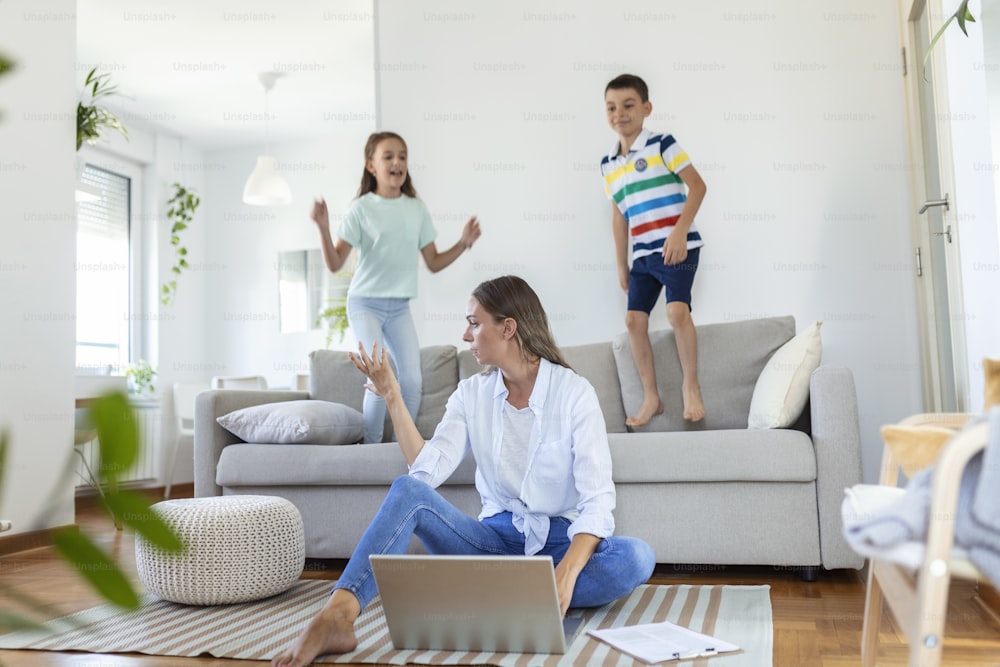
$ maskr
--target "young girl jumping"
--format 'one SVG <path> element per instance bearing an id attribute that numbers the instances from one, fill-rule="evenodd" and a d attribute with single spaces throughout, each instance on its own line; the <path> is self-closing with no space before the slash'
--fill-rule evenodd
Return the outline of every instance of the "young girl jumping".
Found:
<path id="1" fill-rule="evenodd" d="M 396 366 L 403 400 L 411 416 L 415 418 L 419 409 L 422 386 L 419 344 L 408 301 L 417 295 L 417 250 L 422 255 L 429 270 L 436 273 L 448 266 L 475 243 L 482 231 L 475 215 L 466 224 L 457 243 L 440 253 L 434 243 L 437 234 L 427 208 L 418 197 L 407 168 L 407 147 L 402 137 L 390 131 L 370 134 L 365 147 L 365 164 L 358 193 L 339 227 L 336 240 L 331 235 L 327 205 L 324 199 L 315 201 L 311 214 L 320 231 L 324 261 L 331 272 L 339 271 L 355 246 L 359 251 L 357 267 L 349 287 L 346 306 L 349 324 L 358 342 L 368 347 L 377 342 L 388 350 Z M 384 399 L 370 391 L 366 391 L 363 404 L 366 443 L 382 441 L 386 409 Z"/>

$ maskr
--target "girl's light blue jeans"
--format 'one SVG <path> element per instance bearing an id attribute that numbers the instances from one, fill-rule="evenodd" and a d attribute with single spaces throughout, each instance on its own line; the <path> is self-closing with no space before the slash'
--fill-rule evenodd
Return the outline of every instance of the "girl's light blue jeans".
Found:
<path id="1" fill-rule="evenodd" d="M 411 416 L 415 419 L 419 410 L 422 388 L 419 344 L 409 306 L 409 300 L 404 298 L 382 298 L 360 297 L 348 295 L 346 306 L 349 324 L 356 339 L 370 354 L 373 342 L 384 345 L 392 359 L 400 386 L 402 398 Z M 366 391 L 363 399 L 364 443 L 382 442 L 386 411 L 385 400 L 370 391 Z"/>
<path id="2" fill-rule="evenodd" d="M 373 521 L 366 530 L 335 587 L 349 590 L 355 595 L 363 610 L 378 592 L 368 556 L 372 554 L 398 554 L 407 552 L 411 536 L 416 535 L 429 553 L 456 555 L 524 555 L 524 536 L 512 525 L 512 514 L 505 512 L 480 520 L 470 517 L 453 506 L 427 483 L 403 475 L 395 480 Z M 654 552 L 648 544 L 636 538 L 614 536 L 602 540 L 577 579 L 570 606 L 575 607 L 601 606 L 626 595 L 649 579 L 655 566 Z M 555 566 L 560 562 L 571 544 L 566 531 L 571 521 L 561 517 L 550 518 L 550 529 L 546 544 L 538 555 L 551 555 Z"/>

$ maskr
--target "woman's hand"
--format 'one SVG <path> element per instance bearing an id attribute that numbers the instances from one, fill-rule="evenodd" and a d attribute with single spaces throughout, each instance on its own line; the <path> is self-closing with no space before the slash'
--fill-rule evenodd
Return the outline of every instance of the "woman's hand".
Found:
<path id="1" fill-rule="evenodd" d="M 571 601 L 577 579 L 578 573 L 568 566 L 563 560 L 555 567 L 555 576 L 560 609 L 562 616 L 565 617 Z"/>
<path id="2" fill-rule="evenodd" d="M 310 216 L 313 221 L 323 230 L 329 228 L 329 217 L 327 205 L 325 199 L 321 198 L 317 200 L 314 200 L 314 204 Z"/>
<path id="3" fill-rule="evenodd" d="M 365 385 L 366 388 L 384 399 L 388 400 L 390 396 L 400 396 L 400 388 L 397 380 L 393 372 L 384 346 L 380 346 L 377 342 L 373 343 L 371 354 L 367 353 L 362 343 L 358 342 L 359 354 L 349 353 L 350 358 L 354 364 L 369 380 Z"/>
<path id="4" fill-rule="evenodd" d="M 471 248 L 474 243 L 481 235 L 481 229 L 477 217 L 473 216 L 468 220 L 463 229 L 460 240 L 464 245 L 466 249 Z"/>

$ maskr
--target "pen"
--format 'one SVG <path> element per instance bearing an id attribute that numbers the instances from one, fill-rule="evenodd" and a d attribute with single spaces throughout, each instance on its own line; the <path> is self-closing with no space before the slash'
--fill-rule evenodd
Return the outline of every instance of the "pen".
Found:
<path id="1" fill-rule="evenodd" d="M 676 660 L 685 660 L 700 657 L 716 655 L 717 651 L 713 646 L 700 651 L 696 651 L 684 654 L 677 652 L 673 653 L 673 658 Z"/>

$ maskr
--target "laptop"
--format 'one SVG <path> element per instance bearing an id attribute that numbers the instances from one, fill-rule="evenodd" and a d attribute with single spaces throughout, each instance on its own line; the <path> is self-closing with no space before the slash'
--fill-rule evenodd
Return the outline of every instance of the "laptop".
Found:
<path id="1" fill-rule="evenodd" d="M 578 609 L 561 618 L 552 559 L 548 556 L 466 556 L 407 554 L 405 555 L 369 555 L 394 648 L 484 652 L 563 653 L 583 622 Z"/>

